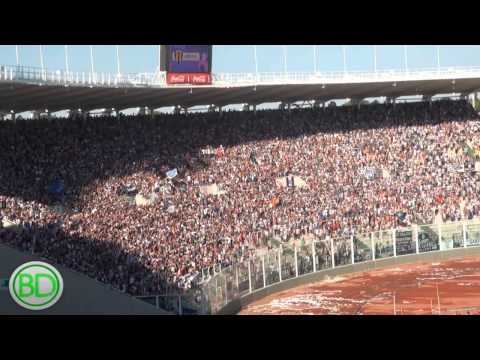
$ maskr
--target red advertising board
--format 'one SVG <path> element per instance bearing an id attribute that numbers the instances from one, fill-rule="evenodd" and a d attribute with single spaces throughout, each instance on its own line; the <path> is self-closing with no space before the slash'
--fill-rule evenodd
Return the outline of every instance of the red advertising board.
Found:
<path id="1" fill-rule="evenodd" d="M 204 85 L 210 85 L 212 82 L 211 74 L 207 73 L 167 73 L 167 84 L 181 84 Z"/>

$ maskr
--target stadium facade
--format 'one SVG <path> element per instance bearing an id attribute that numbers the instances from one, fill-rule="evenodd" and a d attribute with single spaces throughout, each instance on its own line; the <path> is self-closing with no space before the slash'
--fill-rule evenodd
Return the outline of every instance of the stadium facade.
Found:
<path id="1" fill-rule="evenodd" d="M 397 97 L 412 96 L 423 96 L 426 100 L 436 95 L 447 94 L 468 97 L 473 101 L 480 86 L 480 67 L 455 67 L 401 71 L 389 70 L 369 72 L 275 73 L 212 74 L 212 85 L 168 85 L 165 72 L 133 74 L 114 74 L 43 70 L 38 68 L 15 66 L 0 66 L 0 112 L 3 117 L 29 111 L 40 113 L 46 112 L 69 111 L 72 115 L 80 110 L 84 114 L 100 108 L 115 111 L 132 108 L 141 108 L 143 111 L 172 106 L 185 111 L 194 106 L 208 106 L 214 110 L 220 110 L 224 107 L 233 104 L 246 104 L 250 110 L 263 103 L 280 102 L 286 107 L 295 102 L 308 101 L 313 105 L 324 106 L 328 100 L 349 98 L 355 104 L 366 98 L 385 97 L 393 103 Z"/>

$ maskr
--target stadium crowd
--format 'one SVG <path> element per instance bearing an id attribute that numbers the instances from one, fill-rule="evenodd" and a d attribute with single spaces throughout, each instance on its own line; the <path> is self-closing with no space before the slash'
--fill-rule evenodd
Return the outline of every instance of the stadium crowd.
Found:
<path id="1" fill-rule="evenodd" d="M 336 239 L 335 263 L 347 263 L 350 259 L 350 243 L 340 240 L 351 235 L 417 223 L 432 223 L 438 210 L 444 221 L 478 216 L 480 212 L 480 185 L 471 171 L 473 160 L 465 151 L 465 142 L 478 138 L 478 115 L 465 100 L 440 100 L 430 103 L 424 102 L 301 109 L 165 115 L 106 117 L 0 122 L 0 216 L 26 225 L 19 232 L 0 230 L 0 241 L 25 250 L 35 252 L 134 295 L 159 294 L 174 288 L 186 288 L 206 268 L 240 262 L 255 254 L 256 248 L 275 235 L 284 241 L 311 233 L 318 239 Z M 150 206 L 136 206 L 119 195 L 126 187 L 154 200 Z M 291 173 L 308 186 L 277 186 L 278 180 Z M 64 193 L 56 199 L 48 189 L 59 178 L 64 185 Z M 328 267 L 331 255 L 327 246 L 322 250 L 318 268 Z M 199 186 L 216 184 L 223 191 L 219 194 L 207 194 Z M 175 175 L 167 177 L 166 172 L 177 168 Z M 52 206 L 61 201 L 64 211 Z"/>

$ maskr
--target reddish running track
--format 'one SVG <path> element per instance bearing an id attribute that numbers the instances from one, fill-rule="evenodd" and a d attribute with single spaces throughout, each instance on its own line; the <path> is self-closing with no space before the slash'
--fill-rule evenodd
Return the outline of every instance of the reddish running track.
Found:
<path id="1" fill-rule="evenodd" d="M 244 315 L 255 314 L 276 315 L 315 315 L 320 314 L 371 315 L 376 314 L 403 315 L 460 314 L 480 314 L 480 257 L 470 257 L 434 263 L 419 263 L 402 265 L 359 273 L 345 275 L 274 294 L 246 306 L 239 314 Z"/>

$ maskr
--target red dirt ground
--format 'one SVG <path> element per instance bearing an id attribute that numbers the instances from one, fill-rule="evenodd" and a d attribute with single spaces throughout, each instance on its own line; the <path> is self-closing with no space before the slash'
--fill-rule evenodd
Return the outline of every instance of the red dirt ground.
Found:
<path id="1" fill-rule="evenodd" d="M 272 315 L 315 315 L 319 314 L 370 315 L 395 315 L 468 314 L 480 314 L 480 257 L 471 257 L 434 263 L 420 263 L 400 265 L 388 268 L 340 276 L 274 294 L 246 306 L 239 314 L 243 315 L 255 314 Z"/>

